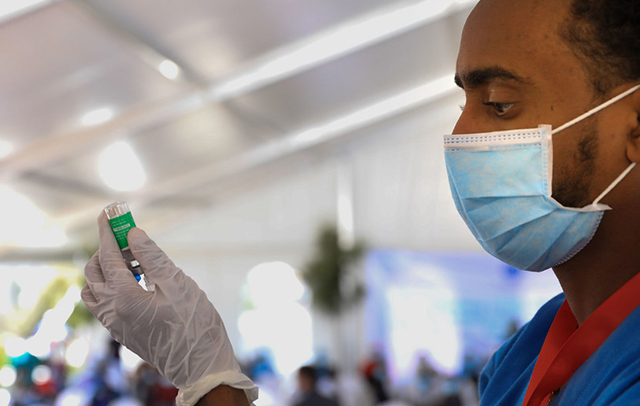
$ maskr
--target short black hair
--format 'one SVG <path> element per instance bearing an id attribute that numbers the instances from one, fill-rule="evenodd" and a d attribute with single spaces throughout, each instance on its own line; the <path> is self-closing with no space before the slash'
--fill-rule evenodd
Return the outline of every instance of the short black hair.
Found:
<path id="1" fill-rule="evenodd" d="M 315 384 L 317 380 L 317 371 L 315 367 L 309 365 L 300 367 L 298 371 L 299 375 L 308 378 L 315 386 Z"/>
<path id="2" fill-rule="evenodd" d="M 640 81 L 640 0 L 571 0 L 570 11 L 570 16 L 561 29 L 561 37 L 583 63 L 590 78 L 595 91 L 598 96 L 604 97 L 615 87 L 628 82 Z"/>

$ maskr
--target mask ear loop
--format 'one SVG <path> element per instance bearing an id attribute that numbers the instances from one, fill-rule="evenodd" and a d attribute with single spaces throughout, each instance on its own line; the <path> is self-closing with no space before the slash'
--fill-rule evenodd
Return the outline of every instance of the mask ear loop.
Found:
<path id="1" fill-rule="evenodd" d="M 628 96 L 636 91 L 640 89 L 640 85 L 631 88 L 615 97 L 572 120 L 557 128 L 552 130 L 552 134 L 555 134 L 566 129 L 583 120 L 598 112 L 607 107 Z"/>
<path id="2" fill-rule="evenodd" d="M 594 200 L 593 205 L 597 205 L 600 201 L 603 198 L 616 186 L 621 182 L 632 169 L 636 166 L 636 162 L 632 162 L 610 185 L 606 188 L 604 192 L 603 192 Z"/>
<path id="3" fill-rule="evenodd" d="M 613 104 L 640 89 L 640 84 L 633 87 L 602 104 L 590 110 L 578 117 L 557 128 L 552 130 L 552 134 L 555 134 L 566 129 L 596 113 Z M 633 162 L 596 198 L 592 204 L 596 205 L 616 186 L 621 182 L 632 169 L 637 165 Z"/>

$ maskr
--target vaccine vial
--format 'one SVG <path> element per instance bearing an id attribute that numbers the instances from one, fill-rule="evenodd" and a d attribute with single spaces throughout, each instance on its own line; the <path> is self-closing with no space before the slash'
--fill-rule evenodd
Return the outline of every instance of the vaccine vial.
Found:
<path id="1" fill-rule="evenodd" d="M 139 263 L 134 257 L 129 247 L 127 239 L 127 235 L 130 229 L 136 226 L 131 213 L 125 201 L 119 201 L 109 205 L 104 209 L 126 264 L 133 275 L 139 283 L 146 283 L 144 275 Z"/>

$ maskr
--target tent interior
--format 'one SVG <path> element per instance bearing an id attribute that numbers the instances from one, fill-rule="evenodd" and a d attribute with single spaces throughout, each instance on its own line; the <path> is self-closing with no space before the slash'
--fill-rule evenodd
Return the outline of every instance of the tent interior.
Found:
<path id="1" fill-rule="evenodd" d="M 386 357 L 390 387 L 412 387 L 418 358 L 425 357 L 441 376 L 459 375 L 474 356 L 480 359 L 498 346 L 509 321 L 525 322 L 535 308 L 559 290 L 552 277 L 517 274 L 484 253 L 455 210 L 444 163 L 442 136 L 453 131 L 465 94 L 453 84 L 456 56 L 463 25 L 476 0 L 188 0 L 7 0 L 0 3 L 0 175 L 0 277 L 4 291 L 0 292 L 0 349 L 0 406 L 16 384 L 6 377 L 23 354 L 39 355 L 27 345 L 44 325 L 44 310 L 62 308 L 67 299 L 78 310 L 83 267 L 98 247 L 96 217 L 108 203 L 126 200 L 136 221 L 180 267 L 198 283 L 221 314 L 239 360 L 246 363 L 268 353 L 278 384 L 266 383 L 261 405 L 278 404 L 293 391 L 292 373 L 303 364 L 325 360 L 347 376 L 360 376 L 363 363 L 373 352 Z M 336 315 L 317 310 L 302 275 L 319 252 L 318 235 L 325 228 L 335 230 L 341 250 L 361 244 L 365 250 L 349 271 L 350 283 L 363 285 L 365 295 Z M 79 371 L 89 368 L 92 351 L 106 348 L 106 332 L 92 319 L 71 328 L 63 310 L 58 337 L 66 352 L 79 351 L 80 356 L 64 358 Z M 344 406 L 368 404 L 347 393 Z"/>

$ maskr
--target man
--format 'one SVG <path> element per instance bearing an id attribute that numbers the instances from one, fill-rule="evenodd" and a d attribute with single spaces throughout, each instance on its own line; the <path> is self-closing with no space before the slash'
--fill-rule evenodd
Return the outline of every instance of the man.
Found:
<path id="1" fill-rule="evenodd" d="M 561 314 L 558 310 L 564 298 L 556 298 L 543 307 L 535 319 L 496 353 L 485 369 L 480 384 L 482 404 L 503 405 L 539 404 L 640 404 L 640 376 L 624 369 L 639 371 L 638 354 L 631 344 L 640 337 L 628 335 L 640 321 L 638 310 L 625 319 L 640 303 L 621 290 L 640 287 L 634 278 L 640 269 L 640 210 L 640 169 L 633 169 L 633 163 L 640 161 L 640 92 L 634 87 L 640 83 L 640 2 L 601 0 L 482 0 L 476 7 L 465 24 L 456 69 L 456 80 L 466 93 L 466 104 L 453 134 L 498 132 L 502 133 L 465 138 L 480 140 L 460 156 L 456 146 L 447 147 L 448 170 L 458 209 L 482 245 L 500 259 L 522 269 L 541 270 L 552 265 L 568 302 Z M 623 98 L 558 133 L 541 135 L 529 154 L 525 141 L 504 141 L 535 132 L 518 131 L 506 135 L 505 130 L 536 129 L 539 124 L 550 124 L 554 130 L 618 95 Z M 563 206 L 585 210 L 567 209 L 534 193 L 531 183 L 542 178 L 542 184 L 552 180 L 552 197 Z M 614 187 L 601 201 L 613 209 L 609 211 L 596 200 L 610 185 Z M 465 172 L 473 162 L 482 162 L 476 174 Z M 617 349 L 621 351 L 616 363 L 608 359 Z M 550 177 L 532 171 L 549 168 Z M 457 143 L 464 136 L 452 136 L 447 141 Z M 523 161 L 531 157 L 549 162 Z M 482 213 L 492 206 L 500 211 Z M 549 331 L 557 312 L 555 328 Z"/>
<path id="2" fill-rule="evenodd" d="M 640 405 L 640 311 L 635 309 L 640 305 L 640 232 L 640 170 L 633 165 L 640 160 L 640 93 L 635 86 L 640 84 L 640 1 L 630 0 L 481 0 L 465 24 L 456 69 L 456 81 L 466 93 L 466 104 L 452 136 L 445 138 L 446 161 L 454 199 L 463 218 L 485 249 L 516 268 L 539 271 L 552 266 L 565 293 L 553 299 L 490 359 L 480 380 L 481 405 Z M 245 405 L 254 398 L 253 388 L 229 358 L 232 353 L 218 315 L 192 280 L 182 274 L 141 230 L 132 229 L 129 240 L 132 251 L 151 280 L 156 283 L 156 294 L 135 295 L 134 284 L 115 254 L 119 253 L 102 216 L 100 251 L 87 266 L 83 297 L 89 309 L 105 324 L 115 338 L 158 367 L 185 395 L 187 404 Z M 200 346 L 187 339 L 163 346 L 178 331 L 201 332 L 217 345 Z M 218 324 L 215 330 L 181 317 L 183 306 L 196 306 L 203 319 Z M 184 304 L 174 297 L 158 296 L 157 292 L 186 289 L 200 299 Z M 222 359 L 201 365 L 201 358 Z"/>

